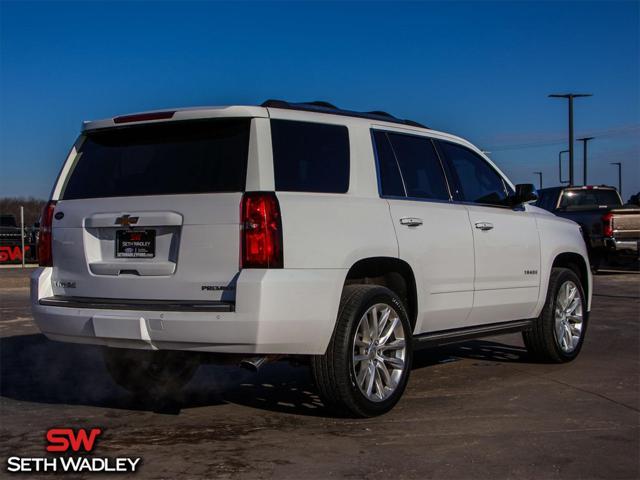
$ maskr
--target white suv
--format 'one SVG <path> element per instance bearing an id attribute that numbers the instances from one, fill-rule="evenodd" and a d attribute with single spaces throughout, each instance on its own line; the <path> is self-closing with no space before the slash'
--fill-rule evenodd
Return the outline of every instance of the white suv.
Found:
<path id="1" fill-rule="evenodd" d="M 391 409 L 405 390 L 415 348 L 520 330 L 531 356 L 545 361 L 562 362 L 576 358 L 584 339 L 592 290 L 586 250 L 578 225 L 526 203 L 536 198 L 530 185 L 514 186 L 482 152 L 466 141 L 381 112 L 364 113 L 341 110 L 324 102 L 296 104 L 272 100 L 261 105 L 182 109 L 130 115 L 86 123 L 62 169 L 43 214 L 39 248 L 41 267 L 31 276 L 33 314 L 42 332 L 54 340 L 104 345 L 106 365 L 116 382 L 136 393 L 158 394 L 183 386 L 198 368 L 189 352 L 234 353 L 256 367 L 265 359 L 295 356 L 309 361 L 317 386 L 326 403 L 361 417 L 381 414 Z"/>

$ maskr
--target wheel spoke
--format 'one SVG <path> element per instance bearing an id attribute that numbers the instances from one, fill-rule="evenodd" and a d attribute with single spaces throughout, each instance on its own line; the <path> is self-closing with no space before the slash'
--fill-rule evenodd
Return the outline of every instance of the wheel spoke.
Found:
<path id="1" fill-rule="evenodd" d="M 567 283 L 567 303 L 573 302 L 577 292 L 577 287 L 574 286 Z"/>
<path id="2" fill-rule="evenodd" d="M 404 349 L 406 344 L 404 339 L 397 339 L 392 342 L 384 345 L 381 345 L 379 348 L 380 351 L 395 350 L 399 350 Z"/>
<path id="3" fill-rule="evenodd" d="M 373 307 L 370 312 L 371 320 L 371 337 L 374 341 L 375 340 L 379 338 L 378 322 L 378 312 L 376 307 Z"/>
<path id="4" fill-rule="evenodd" d="M 556 337 L 559 344 L 560 342 L 561 345 L 564 334 L 564 327 L 562 322 L 558 322 L 557 321 L 555 331 L 556 329 Z"/>
<path id="5" fill-rule="evenodd" d="M 577 309 L 581 302 L 579 296 L 578 298 L 574 298 L 566 309 L 566 314 L 574 313 Z"/>
<path id="6" fill-rule="evenodd" d="M 365 315 L 362 319 L 361 321 L 359 330 L 363 331 L 362 332 L 362 340 L 365 342 L 371 339 L 371 334 L 368 319 L 368 315 Z"/>
<path id="7" fill-rule="evenodd" d="M 387 329 L 382 335 L 380 339 L 380 345 L 384 345 L 389 339 L 392 334 L 400 321 L 399 317 L 395 317 L 390 323 Z"/>
<path id="8" fill-rule="evenodd" d="M 365 381 L 367 377 L 368 369 L 368 365 L 362 365 L 356 379 L 358 385 L 361 389 L 364 388 Z"/>
<path id="9" fill-rule="evenodd" d="M 383 361 L 378 360 L 376 364 L 376 366 L 379 370 L 384 381 L 385 385 L 391 386 L 392 382 L 392 380 L 389 372 L 386 366 Z"/>
<path id="10" fill-rule="evenodd" d="M 359 363 L 368 360 L 369 357 L 366 355 L 356 355 L 354 358 L 354 363 Z"/>
<path id="11" fill-rule="evenodd" d="M 403 370 L 404 368 L 404 362 L 403 360 L 396 357 L 383 357 L 384 361 L 393 367 L 394 369 L 398 369 Z"/>
<path id="12" fill-rule="evenodd" d="M 384 396 L 384 385 L 382 381 L 380 373 L 378 369 L 375 369 L 375 379 L 376 391 L 378 398 L 382 399 Z"/>
<path id="13" fill-rule="evenodd" d="M 379 320 L 378 323 L 378 327 L 379 337 L 382 337 L 386 327 L 388 321 L 390 316 L 391 311 L 392 310 L 388 307 L 383 310 Z M 383 343 L 382 341 L 379 343 Z"/>
<path id="14" fill-rule="evenodd" d="M 562 335 L 562 341 L 564 344 L 566 349 L 568 350 L 571 346 L 571 332 L 569 331 L 569 327 L 566 326 L 568 325 L 564 325 Z"/>
<path id="15" fill-rule="evenodd" d="M 566 308 L 568 303 L 568 297 L 567 290 L 568 286 L 566 284 L 561 287 L 561 288 L 558 293 L 558 303 L 560 306 L 560 308 L 563 312 Z"/>
<path id="16" fill-rule="evenodd" d="M 361 339 L 356 338 L 354 341 L 354 345 L 361 348 L 366 348 L 368 345 L 369 344 Z"/>
<path id="17" fill-rule="evenodd" d="M 367 379 L 366 394 L 369 398 L 371 396 L 375 379 L 375 368 L 372 362 L 368 364 L 367 371 Z"/>

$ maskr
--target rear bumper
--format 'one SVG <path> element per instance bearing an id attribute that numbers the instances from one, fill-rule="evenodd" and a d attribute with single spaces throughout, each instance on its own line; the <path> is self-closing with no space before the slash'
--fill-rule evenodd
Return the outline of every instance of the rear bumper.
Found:
<path id="1" fill-rule="evenodd" d="M 226 353 L 259 354 L 323 354 L 333 332 L 342 287 L 347 271 L 340 269 L 314 269 L 242 270 L 236 285 L 236 300 L 235 311 L 227 306 L 211 307 L 204 311 L 187 307 L 181 308 L 173 302 L 163 307 L 160 301 L 151 305 L 140 304 L 129 307 L 121 301 L 98 299 L 68 299 L 71 303 L 53 296 L 51 285 L 51 268 L 39 268 L 31 276 L 31 301 L 35 321 L 42 332 L 52 340 L 103 345 L 125 348 L 184 350 Z"/>
<path id="2" fill-rule="evenodd" d="M 640 239 L 626 239 L 606 238 L 604 241 L 605 248 L 610 251 L 632 254 L 638 254 L 638 243 L 640 243 Z"/>

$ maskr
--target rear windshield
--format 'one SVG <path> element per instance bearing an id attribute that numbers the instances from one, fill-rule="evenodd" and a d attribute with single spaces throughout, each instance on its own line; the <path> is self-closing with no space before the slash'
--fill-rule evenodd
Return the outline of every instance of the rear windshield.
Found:
<path id="1" fill-rule="evenodd" d="M 108 129 L 89 133 L 82 144 L 63 189 L 62 198 L 67 200 L 88 198 L 226 192 L 239 192 L 245 189 L 250 123 L 250 119 L 220 119 L 176 122 Z"/>
<path id="2" fill-rule="evenodd" d="M 620 199 L 616 191 L 612 190 L 599 190 L 594 189 L 590 190 L 565 190 L 561 199 L 559 208 L 563 209 L 574 210 L 594 208 L 609 206 L 617 206 L 621 205 Z"/>

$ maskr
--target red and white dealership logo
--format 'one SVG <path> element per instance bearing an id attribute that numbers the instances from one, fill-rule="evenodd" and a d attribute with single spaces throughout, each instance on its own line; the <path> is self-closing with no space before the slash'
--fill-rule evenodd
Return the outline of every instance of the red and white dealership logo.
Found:
<path id="1" fill-rule="evenodd" d="M 12 456 L 7 459 L 7 471 L 12 473 L 35 472 L 63 472 L 76 473 L 80 472 L 121 473 L 135 473 L 141 462 L 141 457 L 132 458 L 128 457 L 100 457 L 86 454 L 94 451 L 98 437 L 104 432 L 99 428 L 86 429 L 58 428 L 51 428 L 46 433 L 46 451 L 50 453 L 61 454 L 61 456 L 33 457 L 26 457 Z M 79 453 L 83 455 L 74 455 Z"/>
<path id="2" fill-rule="evenodd" d="M 47 431 L 46 438 L 49 443 L 45 449 L 49 452 L 66 452 L 70 449 L 74 452 L 78 452 L 81 448 L 89 453 L 93 450 L 96 439 L 103 431 L 99 428 L 93 428 L 88 433 L 87 429 L 78 429 L 77 433 L 70 428 L 52 428 Z"/>

